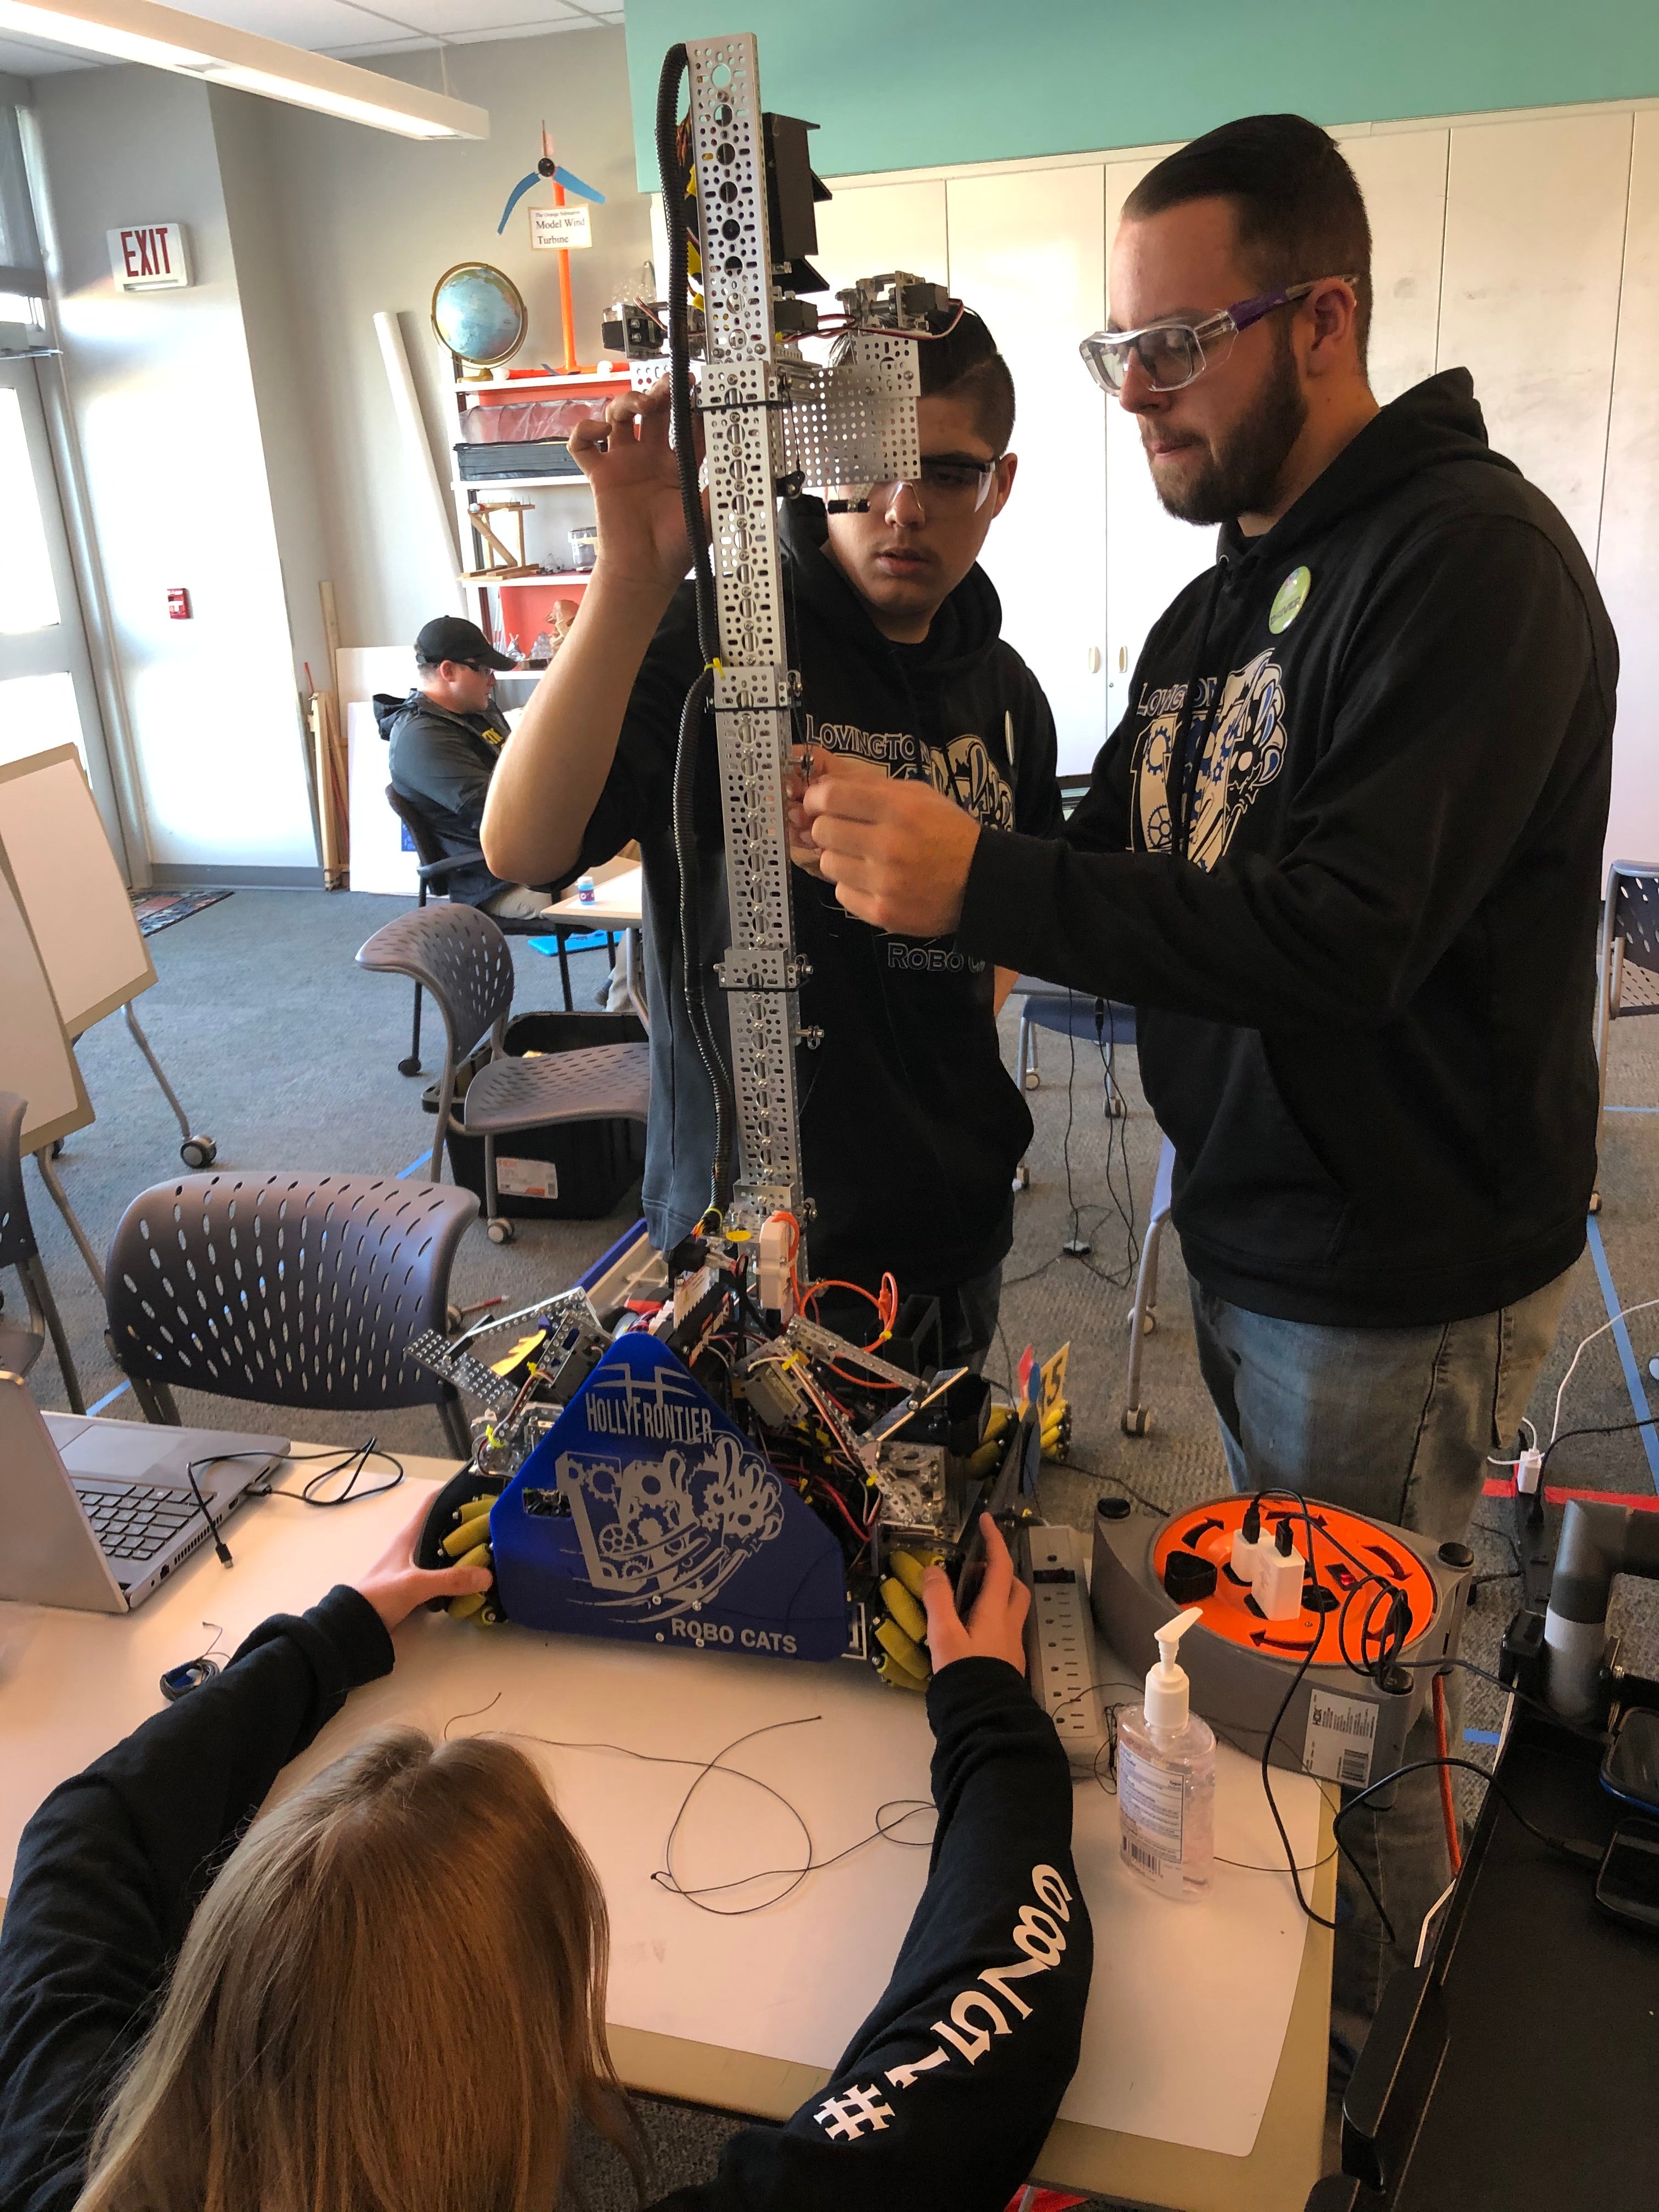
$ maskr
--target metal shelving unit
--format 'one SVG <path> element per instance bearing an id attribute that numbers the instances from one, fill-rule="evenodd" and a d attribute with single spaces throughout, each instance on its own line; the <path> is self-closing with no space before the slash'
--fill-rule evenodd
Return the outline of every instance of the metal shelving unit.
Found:
<path id="1" fill-rule="evenodd" d="M 580 568 L 483 581 L 461 578 L 468 615 L 496 642 L 526 653 L 549 617 L 551 597 L 580 597 L 592 573 Z M 592 393 L 597 410 L 611 397 L 630 387 L 628 372 L 569 375 L 550 374 L 485 381 L 463 379 L 457 362 L 453 384 L 459 433 L 470 406 L 506 404 L 525 397 L 558 392 L 574 397 Z M 587 518 L 591 520 L 591 491 L 580 475 L 502 477 L 467 481 L 453 473 L 449 483 L 455 503 L 459 543 L 471 549 L 471 567 L 483 567 L 487 548 L 470 519 L 471 500 L 527 499 L 535 506 L 544 493 L 579 491 L 588 500 Z M 583 520 L 565 508 L 558 526 Z M 544 605 L 524 596 L 539 592 L 550 595 Z M 532 680 L 542 672 L 539 668 L 521 672 Z"/>

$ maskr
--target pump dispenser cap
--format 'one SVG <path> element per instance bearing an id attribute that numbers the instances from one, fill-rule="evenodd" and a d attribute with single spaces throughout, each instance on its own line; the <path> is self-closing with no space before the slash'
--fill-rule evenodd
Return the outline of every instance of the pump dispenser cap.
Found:
<path id="1" fill-rule="evenodd" d="M 1200 1607 L 1191 1607 L 1179 1614 L 1155 1632 L 1161 1659 L 1146 1674 L 1143 1706 L 1148 1726 L 1177 1730 L 1186 1724 L 1189 1713 L 1189 1684 L 1188 1675 L 1176 1662 L 1180 1638 L 1202 1617 Z"/>

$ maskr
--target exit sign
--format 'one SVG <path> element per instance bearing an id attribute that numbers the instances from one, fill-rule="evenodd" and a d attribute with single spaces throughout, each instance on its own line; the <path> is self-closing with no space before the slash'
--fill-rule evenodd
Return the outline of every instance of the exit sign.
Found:
<path id="1" fill-rule="evenodd" d="M 138 291 L 187 287 L 191 282 L 183 227 L 174 221 L 134 225 L 106 232 L 116 289 Z"/>

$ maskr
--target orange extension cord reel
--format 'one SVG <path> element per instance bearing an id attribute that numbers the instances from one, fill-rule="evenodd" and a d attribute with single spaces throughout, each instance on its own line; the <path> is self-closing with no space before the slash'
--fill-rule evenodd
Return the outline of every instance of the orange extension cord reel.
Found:
<path id="1" fill-rule="evenodd" d="M 1437 1546 L 1419 1535 L 1311 1498 L 1228 1495 L 1167 1517 L 1133 1508 L 1121 1499 L 1102 1498 L 1095 1519 L 1091 1606 L 1103 1638 L 1131 1672 L 1156 1662 L 1155 1629 L 1188 1604 L 1202 1616 L 1182 1643 L 1193 1709 L 1240 1748 L 1257 1757 L 1298 1671 L 1302 1675 L 1273 1739 L 1272 1764 L 1361 1788 L 1402 1763 L 1407 1731 L 1429 1702 L 1435 1664 L 1455 1658 L 1474 1564 L 1463 1545 Z M 1267 1620 L 1231 1567 L 1234 1539 L 1254 1501 L 1267 1541 L 1285 1520 L 1305 1565 L 1300 1611 L 1290 1619 Z"/>

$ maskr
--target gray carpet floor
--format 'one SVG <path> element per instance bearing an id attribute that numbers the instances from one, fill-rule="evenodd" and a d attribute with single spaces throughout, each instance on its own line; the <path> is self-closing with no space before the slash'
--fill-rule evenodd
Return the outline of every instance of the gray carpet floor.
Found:
<path id="1" fill-rule="evenodd" d="M 422 1084 L 396 1071 L 408 1044 L 410 990 L 402 981 L 357 969 L 354 951 L 401 903 L 355 894 L 242 890 L 150 939 L 161 981 L 137 1011 L 195 1127 L 217 1139 L 219 1166 L 398 1173 L 429 1148 L 433 1122 L 420 1109 Z M 1135 1229 L 1144 1224 L 1159 1143 L 1127 1051 L 1115 1055 L 1128 1116 L 1114 1123 L 1103 1112 L 1102 1061 L 1093 1041 L 1040 1038 L 1040 1086 L 1029 1096 L 1036 1127 L 990 1371 L 1006 1381 L 1027 1343 L 1042 1356 L 1069 1340 L 1075 1436 L 1069 1464 L 1045 1471 L 1042 1504 L 1050 1518 L 1089 1527 L 1097 1496 L 1111 1488 L 1173 1510 L 1226 1488 L 1213 1418 L 1197 1372 L 1185 1274 L 1175 1235 L 1164 1238 L 1155 1332 L 1146 1340 L 1142 1396 L 1154 1415 L 1151 1434 L 1131 1439 L 1121 1432 Z M 118 1015 L 88 1033 L 78 1049 L 98 1120 L 68 1140 L 58 1165 L 67 1194 L 100 1251 L 132 1195 L 179 1172 L 177 1126 Z M 1600 1227 L 1610 1280 L 1625 1304 L 1659 1296 L 1659 1113 L 1610 1113 L 1604 1127 Z M 480 1225 L 466 1233 L 451 1285 L 458 1304 L 501 1293 L 515 1305 L 568 1282 L 635 1218 L 635 1188 L 605 1220 L 526 1222 L 513 1246 L 492 1247 Z M 31 1209 L 89 1403 L 120 1382 L 103 1342 L 103 1309 L 63 1223 L 30 1170 Z M 1549 1482 L 1651 1497 L 1656 1482 L 1639 1436 L 1575 1438 L 1551 1459 Z M 1586 1351 L 1563 1410 L 1563 1429 L 1632 1420 L 1633 1402 L 1610 1334 Z M 361 1416 L 295 1414 L 179 1393 L 182 1418 L 201 1425 L 273 1427 L 325 1442 L 362 1442 Z M 1629 1019 L 1613 1030 L 1610 1104 L 1659 1109 L 1659 1023 Z M 1603 1291 L 1589 1253 L 1576 1269 L 1559 1340 L 1531 1410 L 1547 1436 L 1554 1395 L 1577 1342 L 1608 1318 Z M 659 2111 L 650 2123 L 663 2188 L 707 2173 L 723 2124 Z M 1613 1618 L 1628 1664 L 1659 1671 L 1659 1613 L 1648 1587 L 1620 1583 Z M 1516 1585 L 1498 1578 L 1483 1585 L 1464 1646 L 1468 1657 L 1491 1667 Z M 391 1449 L 443 1451 L 436 1413 L 416 1407 L 376 1416 L 374 1431 Z M 514 941 L 519 1008 L 561 1005 L 556 964 Z M 1511 1564 L 1496 1500 L 1486 1501 L 1474 1535 L 1479 1573 L 1501 1577 Z M 1659 1404 L 1645 1362 L 1659 1350 L 1659 1307 L 1629 1320 L 1641 1389 Z M 573 959 L 577 1006 L 592 1006 L 605 979 L 603 953 Z M 1465 1723 L 1477 1732 L 1497 1725 L 1497 1692 L 1472 1682 Z M 64 1403 L 49 1352 L 34 1371 L 42 1403 Z M 429 1016 L 423 1057 L 434 1070 L 441 1039 Z M 106 1408 L 110 1417 L 137 1417 L 130 1390 Z M 1074 1232 L 1091 1244 L 1086 1259 L 1061 1254 Z M 1473 1810 L 1480 1785 L 1459 1778 L 1466 1812 Z M 1003 1017 L 1009 1064 L 1016 1048 L 1012 1009 Z M 591 2172 L 598 2203 L 611 2185 Z"/>

